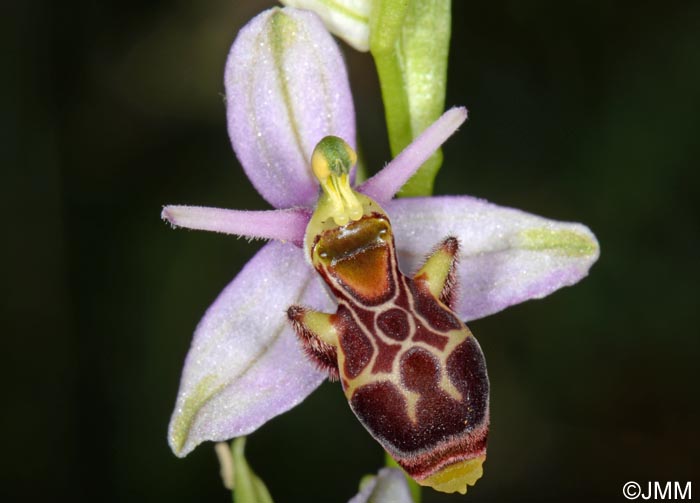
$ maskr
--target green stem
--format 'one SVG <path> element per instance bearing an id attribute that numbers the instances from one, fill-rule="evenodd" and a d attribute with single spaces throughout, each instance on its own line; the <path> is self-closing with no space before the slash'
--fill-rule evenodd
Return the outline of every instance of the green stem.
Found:
<path id="1" fill-rule="evenodd" d="M 376 0 L 370 19 L 370 49 L 377 68 L 384 104 L 387 127 L 392 154 L 396 155 L 443 113 L 446 87 L 447 58 L 449 47 L 451 15 L 451 0 Z M 438 150 L 417 172 L 402 189 L 400 196 L 419 196 L 432 194 L 434 179 L 442 163 L 442 153 Z"/>
<path id="2" fill-rule="evenodd" d="M 398 154 L 412 139 L 410 123 L 410 113 L 406 85 L 399 58 L 398 45 L 406 13 L 409 6 L 410 0 L 379 0 L 374 2 L 373 10 L 370 16 L 370 49 L 376 65 L 380 83 L 385 112 L 391 150 L 393 155 Z"/>
<path id="3" fill-rule="evenodd" d="M 271 496 L 261 479 L 252 471 L 244 455 L 246 437 L 237 437 L 231 444 L 231 449 L 234 466 L 234 476 L 233 503 L 273 503 Z"/>

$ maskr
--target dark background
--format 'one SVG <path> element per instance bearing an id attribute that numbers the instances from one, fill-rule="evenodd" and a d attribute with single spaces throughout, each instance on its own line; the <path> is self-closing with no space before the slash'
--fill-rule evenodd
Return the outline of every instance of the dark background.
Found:
<path id="1" fill-rule="evenodd" d="M 242 173 L 227 139 L 222 92 L 223 62 L 238 29 L 272 1 L 9 2 L 3 7 L 2 150 L 3 377 L 0 422 L 3 447 L 0 494 L 13 500 L 144 501 L 230 501 L 219 481 L 213 447 L 205 443 L 183 461 L 174 457 L 166 444 L 166 430 L 192 331 L 207 306 L 261 244 L 214 234 L 172 230 L 158 218 L 163 203 L 182 203 L 239 208 L 267 208 Z M 694 481 L 697 494 L 700 413 L 698 395 L 698 169 L 700 158 L 700 6 L 697 2 L 583 1 L 459 1 L 455 2 L 447 105 L 466 104 L 471 120 L 447 146 L 435 193 L 468 193 L 553 218 L 587 223 L 601 241 L 602 257 L 581 284 L 471 324 L 487 356 L 492 385 L 492 430 L 485 475 L 464 501 L 620 501 L 624 481 Z M 359 477 L 380 467 L 382 452 L 351 415 L 338 386 L 326 384 L 299 407 L 267 424 L 248 439 L 249 460 L 279 502 L 345 501 L 355 493 Z M 364 154 L 375 169 L 390 158 L 372 59 L 346 48 Z M 425 502 L 462 501 L 425 490 Z"/>

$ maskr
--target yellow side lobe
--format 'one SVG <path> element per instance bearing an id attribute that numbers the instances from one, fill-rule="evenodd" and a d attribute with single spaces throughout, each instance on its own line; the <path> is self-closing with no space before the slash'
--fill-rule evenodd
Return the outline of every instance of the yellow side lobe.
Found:
<path id="1" fill-rule="evenodd" d="M 455 262 L 455 257 L 454 253 L 450 253 L 443 248 L 439 248 L 429 257 L 419 271 L 415 274 L 414 279 L 423 279 L 426 283 L 431 294 L 436 298 L 440 298 L 444 289 L 454 262 Z"/>
<path id="2" fill-rule="evenodd" d="M 449 465 L 426 479 L 416 481 L 423 486 L 428 486 L 438 491 L 448 493 L 458 492 L 462 494 L 466 494 L 468 485 L 474 485 L 483 474 L 483 470 L 482 465 L 486 456 L 483 456 Z"/>
<path id="3" fill-rule="evenodd" d="M 338 334 L 336 328 L 331 321 L 331 315 L 326 313 L 310 310 L 304 312 L 303 321 L 303 325 L 315 335 L 324 342 L 332 346 L 337 347 L 338 345 Z"/>

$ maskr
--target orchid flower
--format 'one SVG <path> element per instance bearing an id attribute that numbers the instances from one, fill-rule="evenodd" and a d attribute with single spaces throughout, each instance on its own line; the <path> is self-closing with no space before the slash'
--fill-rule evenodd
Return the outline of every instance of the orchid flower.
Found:
<path id="1" fill-rule="evenodd" d="M 174 226 L 269 240 L 212 303 L 197 328 L 184 366 L 177 402 L 169 428 L 169 444 L 177 456 L 185 456 L 204 440 L 220 441 L 249 434 L 272 418 L 297 405 L 328 376 L 306 358 L 286 317 L 288 307 L 301 304 L 317 311 L 333 312 L 336 306 L 306 256 L 302 244 L 319 192 L 319 183 L 310 167 L 313 149 L 322 138 L 333 134 L 355 147 L 354 110 L 344 63 L 335 43 L 315 14 L 290 8 L 275 8 L 258 15 L 241 30 L 231 49 L 225 71 L 228 129 L 234 150 L 252 184 L 274 209 L 262 212 L 185 206 L 165 206 L 161 217 Z M 454 311 L 465 321 L 481 318 L 526 300 L 540 298 L 583 278 L 598 256 L 598 244 L 593 234 L 582 224 L 557 222 L 467 196 L 449 196 L 391 199 L 418 168 L 467 119 L 466 109 L 454 108 L 445 113 L 373 177 L 353 189 L 379 202 L 391 220 L 401 269 L 415 272 L 424 256 L 445 236 L 455 236 L 461 243 L 456 277 L 460 292 Z"/>

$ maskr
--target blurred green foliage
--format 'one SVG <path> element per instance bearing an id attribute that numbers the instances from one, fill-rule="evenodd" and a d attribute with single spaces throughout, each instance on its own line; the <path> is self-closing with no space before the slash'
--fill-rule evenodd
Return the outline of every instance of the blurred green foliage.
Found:
<path id="1" fill-rule="evenodd" d="M 272 1 L 128 2 L 39 2 L 6 5 L 4 40 L 2 193 L 4 289 L 3 307 L 5 378 L 2 423 L 4 451 L 0 495 L 25 499 L 67 496 L 76 501 L 227 501 L 211 444 L 202 446 L 184 460 L 173 457 L 164 438 L 191 332 L 207 306 L 261 244 L 218 235 L 170 229 L 158 219 L 162 204 L 174 203 L 261 209 L 267 206 L 253 190 L 232 153 L 226 133 L 222 89 L 223 63 L 238 28 Z M 424 491 L 424 502 L 473 501 L 595 501 L 619 499 L 622 484 L 629 480 L 691 480 L 699 471 L 698 336 L 698 169 L 700 158 L 700 6 L 697 2 L 503 1 L 488 2 L 455 1 L 447 105 L 467 105 L 471 121 L 444 147 L 445 163 L 436 183 L 436 193 L 466 193 L 554 218 L 585 222 L 599 236 L 603 255 L 589 277 L 575 287 L 470 324 L 486 353 L 492 385 L 492 433 L 484 477 L 465 499 Z M 271 422 L 248 438 L 247 457 L 278 502 L 345 501 L 355 493 L 361 476 L 376 471 L 383 459 L 379 448 L 353 418 L 337 385 L 326 384 L 301 406 Z M 356 101 L 359 137 L 371 171 L 390 158 L 378 88 L 370 56 L 346 50 Z"/>

